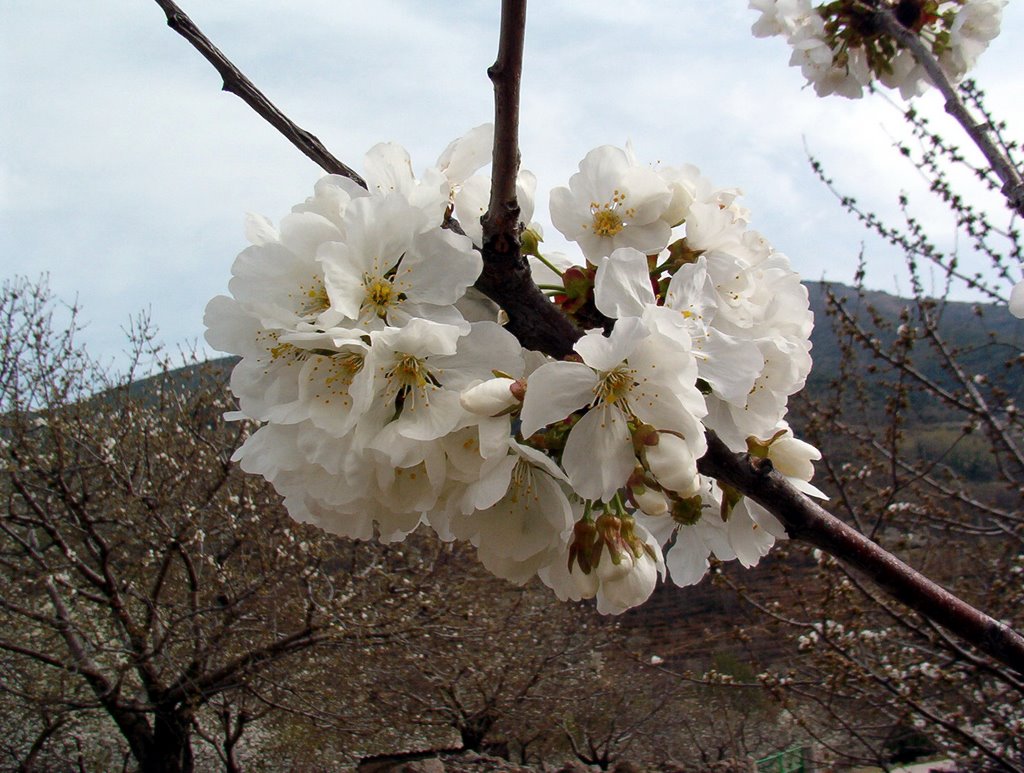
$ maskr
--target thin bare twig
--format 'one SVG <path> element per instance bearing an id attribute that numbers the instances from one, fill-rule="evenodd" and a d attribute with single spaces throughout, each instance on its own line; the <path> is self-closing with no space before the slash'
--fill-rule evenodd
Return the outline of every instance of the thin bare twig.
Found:
<path id="1" fill-rule="evenodd" d="M 182 36 L 214 66 L 223 79 L 223 89 L 238 96 L 289 140 L 297 148 L 328 173 L 345 176 L 365 188 L 367 184 L 359 174 L 332 155 L 316 136 L 298 126 L 278 109 L 198 28 L 186 14 L 171 0 L 155 0 L 167 16 L 168 25 Z"/>

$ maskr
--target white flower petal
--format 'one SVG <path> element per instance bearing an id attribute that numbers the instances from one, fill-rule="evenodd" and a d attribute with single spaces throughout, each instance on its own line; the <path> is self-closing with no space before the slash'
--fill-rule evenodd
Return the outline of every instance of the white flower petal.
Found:
<path id="1" fill-rule="evenodd" d="M 562 464 L 574 489 L 585 499 L 608 500 L 625 484 L 636 463 L 626 419 L 617 407 L 602 405 L 591 409 L 571 430 L 563 452 Z"/>
<path id="2" fill-rule="evenodd" d="M 629 316 L 640 317 L 646 305 L 656 303 L 646 254 L 631 248 L 621 248 L 616 250 L 599 265 L 595 278 L 595 302 L 599 310 L 607 316 L 616 319 Z"/>
<path id="3" fill-rule="evenodd" d="M 562 420 L 594 399 L 594 388 L 598 382 L 596 374 L 586 364 L 567 362 L 552 362 L 541 366 L 529 376 L 521 417 L 522 423 L 521 431 L 524 437 L 528 437 L 547 425 Z"/>

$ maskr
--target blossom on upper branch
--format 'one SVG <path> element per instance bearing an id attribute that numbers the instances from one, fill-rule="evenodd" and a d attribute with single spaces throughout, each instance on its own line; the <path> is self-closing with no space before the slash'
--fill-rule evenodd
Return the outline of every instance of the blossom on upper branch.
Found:
<path id="1" fill-rule="evenodd" d="M 794 50 L 789 64 L 799 67 L 818 95 L 838 94 L 850 98 L 858 98 L 875 82 L 898 90 L 905 99 L 922 93 L 931 82 L 911 52 L 882 29 L 876 17 L 881 4 L 907 30 L 918 37 L 935 58 L 947 78 L 954 84 L 960 81 L 999 32 L 1003 8 L 1008 0 L 879 0 L 870 3 L 857 0 L 833 0 L 811 7 L 810 0 L 750 0 L 749 7 L 762 14 L 751 28 L 756 37 L 784 36 Z"/>

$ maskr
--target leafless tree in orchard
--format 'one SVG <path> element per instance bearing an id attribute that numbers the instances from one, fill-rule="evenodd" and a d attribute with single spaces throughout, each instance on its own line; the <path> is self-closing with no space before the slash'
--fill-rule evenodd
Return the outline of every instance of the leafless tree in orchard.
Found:
<path id="1" fill-rule="evenodd" d="M 781 712 L 758 689 L 683 683 L 649 665 L 650 644 L 642 634 L 631 634 L 614 620 L 600 618 L 588 606 L 561 604 L 536 582 L 517 589 L 485 572 L 465 550 L 453 549 L 436 573 L 449 589 L 441 594 L 444 615 L 369 655 L 363 665 L 366 682 L 353 685 L 357 692 L 365 691 L 367 709 L 382 712 L 374 742 L 384 749 L 400 748 L 415 738 L 420 745 L 478 751 L 533 765 L 575 760 L 607 770 L 624 761 L 651 766 L 670 760 L 699 770 L 720 761 L 761 757 L 807 735 L 786 726 Z M 450 577 L 463 579 L 461 587 L 451 588 Z"/>
<path id="2" fill-rule="evenodd" d="M 655 665 L 635 649 L 627 653 L 620 649 L 612 650 L 601 660 L 597 683 L 579 695 L 590 695 L 591 700 L 578 700 L 558 722 L 575 757 L 586 764 L 612 770 L 622 762 L 632 762 L 648 766 L 675 766 L 683 769 L 707 770 L 716 764 L 757 759 L 789 744 L 790 735 L 778 711 L 755 691 L 724 690 L 700 681 L 689 683 Z"/>
<path id="3" fill-rule="evenodd" d="M 142 771 L 188 771 L 196 765 L 193 738 L 207 739 L 228 770 L 241 769 L 235 755 L 240 740 L 270 707 L 288 707 L 300 684 L 304 655 L 346 645 L 365 645 L 404 625 L 404 607 L 416 594 L 390 587 L 389 575 L 402 567 L 379 550 L 367 551 L 291 522 L 267 487 L 236 470 L 229 460 L 246 427 L 224 425 L 220 417 L 231 404 L 220 369 L 189 370 L 190 384 L 167 372 L 141 382 L 111 384 L 75 344 L 73 310 L 63 331 L 52 318 L 54 307 L 43 286 L 15 280 L 0 291 L 0 435 L 4 460 L 2 486 L 5 505 L 0 519 L 0 666 L 5 672 L 0 700 L 19 708 L 19 743 L 12 743 L 8 761 L 25 769 L 50 767 L 51 736 L 77 739 L 88 752 L 85 767 L 120 767 L 129 753 Z M 110 745 L 109 756 L 98 760 L 95 749 Z M 136 339 L 142 348 L 147 340 L 142 330 Z"/>
<path id="4" fill-rule="evenodd" d="M 593 655 L 619 638 L 614 624 L 598 621 L 591 610 L 575 605 L 561 605 L 536 583 L 516 589 L 487 573 L 466 550 L 449 551 L 442 574 L 463 580 L 444 594 L 445 613 L 437 624 L 411 631 L 401 644 L 380 653 L 388 662 L 375 662 L 369 672 L 371 678 L 382 671 L 392 674 L 386 684 L 366 686 L 392 717 L 401 717 L 437 742 L 475 751 L 489 751 L 524 759 L 531 757 L 535 747 L 550 742 L 552 717 L 560 715 L 577 695 L 578 686 L 592 683 Z"/>

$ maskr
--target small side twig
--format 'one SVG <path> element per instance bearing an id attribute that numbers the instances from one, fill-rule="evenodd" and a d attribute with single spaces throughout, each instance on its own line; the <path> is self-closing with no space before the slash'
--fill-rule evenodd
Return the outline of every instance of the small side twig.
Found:
<path id="1" fill-rule="evenodd" d="M 155 0 L 166 14 L 168 26 L 181 35 L 211 63 L 223 79 L 223 89 L 238 96 L 289 140 L 297 148 L 328 173 L 345 176 L 365 188 L 367 184 L 359 174 L 332 155 L 316 136 L 298 126 L 279 110 L 198 28 L 186 14 L 171 0 Z"/>

